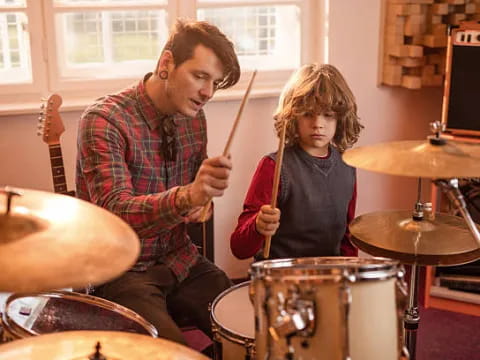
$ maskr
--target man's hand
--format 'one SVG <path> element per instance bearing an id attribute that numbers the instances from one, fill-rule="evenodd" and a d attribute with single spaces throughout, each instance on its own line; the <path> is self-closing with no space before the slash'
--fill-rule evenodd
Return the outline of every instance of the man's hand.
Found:
<path id="1" fill-rule="evenodd" d="M 277 208 L 272 208 L 271 205 L 263 205 L 260 210 L 257 214 L 255 222 L 257 232 L 265 236 L 273 236 L 276 232 L 280 224 L 279 219 L 280 221 L 280 210 Z"/>
<path id="2" fill-rule="evenodd" d="M 199 222 L 208 221 L 212 215 L 213 211 L 212 210 L 212 206 L 209 206 L 208 211 L 205 218 L 200 219 L 203 212 L 204 207 L 199 206 L 201 207 L 196 207 L 191 210 L 187 215 L 185 221 L 185 223 Z"/>
<path id="3" fill-rule="evenodd" d="M 204 160 L 197 173 L 194 181 L 190 185 L 190 198 L 192 206 L 203 206 L 214 197 L 219 197 L 223 195 L 224 191 L 228 186 L 228 181 L 232 167 L 232 162 L 227 156 L 219 156 Z"/>

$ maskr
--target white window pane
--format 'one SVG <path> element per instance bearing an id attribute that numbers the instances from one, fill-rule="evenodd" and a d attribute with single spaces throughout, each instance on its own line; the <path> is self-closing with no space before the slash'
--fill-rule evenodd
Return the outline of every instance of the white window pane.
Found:
<path id="1" fill-rule="evenodd" d="M 129 4 L 135 5 L 139 3 L 139 0 L 55 0 L 55 5 L 71 4 L 80 5 L 88 5 L 117 4 Z M 141 0 L 141 3 L 153 3 L 157 5 L 166 5 L 169 0 Z"/>
<path id="2" fill-rule="evenodd" d="M 234 42 L 237 55 L 243 69 L 285 69 L 298 67 L 300 63 L 300 9 L 294 5 L 285 5 L 283 6 L 251 6 L 220 8 L 210 8 L 198 9 L 197 16 L 200 20 L 208 21 L 216 25 Z"/>
<path id="3" fill-rule="evenodd" d="M 26 6 L 25 2 L 27 1 L 25 0 L 0 0 L 0 7 L 3 7 L 4 5 L 9 6 Z"/>
<path id="4" fill-rule="evenodd" d="M 197 3 L 200 8 L 203 4 L 215 5 L 213 6 L 220 5 L 238 4 L 241 3 L 240 5 L 255 5 L 256 2 L 258 6 L 258 0 L 197 0 Z M 270 2 L 274 5 L 279 2 L 275 0 L 263 0 L 264 4 L 266 2 Z M 302 0 L 298 0 L 295 2 L 300 2 Z M 294 2 L 296 1 L 294 0 L 293 0 L 289 2 Z"/>
<path id="5" fill-rule="evenodd" d="M 85 70 L 85 76 L 90 76 L 89 71 L 101 69 L 101 73 L 96 73 L 95 77 L 114 77 L 135 76 L 142 72 L 152 71 L 168 34 L 166 12 L 162 10 L 149 11 L 145 10 L 137 11 L 93 11 L 61 13 L 57 15 L 57 23 L 60 29 L 58 47 L 59 58 L 63 60 L 62 75 L 67 77 L 73 75 L 77 77 L 82 77 L 81 69 Z"/>
<path id="6" fill-rule="evenodd" d="M 25 13 L 0 13 L 0 84 L 11 83 L 23 83 L 32 81 L 30 58 L 30 53 L 28 33 L 24 29 L 27 19 Z"/>

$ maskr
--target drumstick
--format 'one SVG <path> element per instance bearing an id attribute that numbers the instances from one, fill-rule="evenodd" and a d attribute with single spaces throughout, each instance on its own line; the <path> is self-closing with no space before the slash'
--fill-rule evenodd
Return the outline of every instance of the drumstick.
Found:
<path id="1" fill-rule="evenodd" d="M 254 70 L 241 103 L 235 120 L 232 126 L 227 142 L 223 151 L 223 156 L 227 156 L 229 152 L 230 146 L 233 140 L 234 135 L 238 126 L 239 121 L 250 92 L 254 80 L 257 72 L 257 70 Z M 211 200 L 209 200 L 207 204 L 203 208 L 198 221 L 202 222 L 206 221 L 206 218 L 211 205 Z"/>
<path id="2" fill-rule="evenodd" d="M 281 131 L 277 156 L 274 173 L 273 186 L 272 191 L 271 206 L 273 210 L 276 207 L 281 169 L 283 158 L 284 149 L 285 141 L 286 125 L 287 121 L 284 120 Z M 271 236 L 266 236 L 264 245 L 263 254 L 263 258 L 268 259 L 269 257 L 271 240 Z"/>

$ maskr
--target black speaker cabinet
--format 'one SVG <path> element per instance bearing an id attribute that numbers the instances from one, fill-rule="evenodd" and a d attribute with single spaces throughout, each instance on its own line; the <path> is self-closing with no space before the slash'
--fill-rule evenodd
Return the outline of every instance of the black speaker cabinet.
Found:
<path id="1" fill-rule="evenodd" d="M 447 50 L 447 62 L 442 117 L 442 121 L 446 126 L 446 130 L 454 134 L 480 136 L 480 23 L 476 22 L 463 23 L 459 28 L 453 29 L 449 38 L 449 42 Z"/>

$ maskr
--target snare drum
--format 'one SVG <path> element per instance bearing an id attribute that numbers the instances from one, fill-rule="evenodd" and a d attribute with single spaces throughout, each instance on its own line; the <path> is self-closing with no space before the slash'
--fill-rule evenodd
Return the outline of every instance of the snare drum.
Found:
<path id="1" fill-rule="evenodd" d="M 228 289 L 221 293 L 214 301 L 212 305 L 211 316 L 214 345 L 214 360 L 243 360 L 254 359 L 254 343 L 255 339 L 254 320 L 254 313 L 252 304 L 249 297 L 249 282 L 244 282 Z"/>
<path id="2" fill-rule="evenodd" d="M 2 316 L 3 330 L 2 341 L 10 341 L 37 335 L 75 330 L 104 330 L 129 332 L 157 337 L 158 333 L 155 327 L 139 315 L 127 308 L 112 302 L 96 297 L 73 292 L 58 291 L 54 292 L 29 294 L 12 294 L 7 299 Z"/>
<path id="3" fill-rule="evenodd" d="M 253 302 L 256 326 L 255 339 L 255 348 L 257 359 L 275 360 L 279 359 L 312 360 L 316 359 L 395 360 L 400 359 L 402 346 L 402 318 L 406 297 L 405 286 L 403 282 L 403 271 L 397 261 L 379 258 L 329 257 L 269 260 L 253 263 L 250 270 L 251 280 L 250 291 Z"/>

